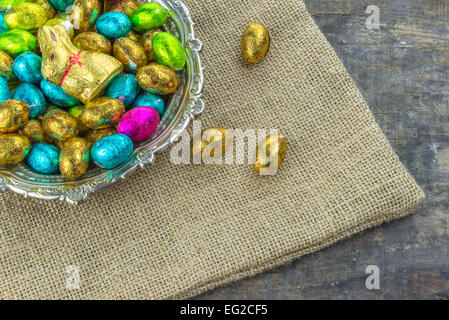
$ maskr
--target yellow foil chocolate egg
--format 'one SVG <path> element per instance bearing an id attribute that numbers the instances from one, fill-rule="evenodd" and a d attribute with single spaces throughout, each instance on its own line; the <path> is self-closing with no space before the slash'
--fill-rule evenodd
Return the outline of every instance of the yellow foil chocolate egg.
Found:
<path id="1" fill-rule="evenodd" d="M 168 67 L 159 64 L 154 62 L 146 66 L 139 69 L 136 76 L 139 83 L 142 88 L 146 91 L 154 94 L 165 95 L 170 94 L 176 91 L 179 85 L 179 79 L 175 71 Z"/>
<path id="2" fill-rule="evenodd" d="M 19 129 L 23 127 L 26 122 L 29 118 L 29 111 L 28 104 L 20 100 L 9 99 L 0 104 L 0 133 L 10 133 L 15 132 Z"/>
<path id="3" fill-rule="evenodd" d="M 277 135 L 271 135 L 266 137 L 258 146 L 256 150 L 256 161 L 253 166 L 255 171 L 261 175 L 274 175 L 283 162 L 287 149 L 287 141 L 284 137 Z"/>
<path id="4" fill-rule="evenodd" d="M 34 143 L 42 143 L 46 141 L 45 137 L 45 133 L 42 126 L 41 122 L 35 119 L 29 119 L 25 124 L 21 131 L 22 134 L 26 136 Z"/>
<path id="5" fill-rule="evenodd" d="M 226 148 L 232 144 L 234 137 L 230 131 L 220 127 L 215 127 L 204 130 L 202 133 L 202 137 L 199 139 L 192 139 L 192 153 L 194 157 L 201 157 L 205 161 L 216 156 L 220 156 L 224 154 L 226 150 Z M 215 152 L 218 151 L 218 154 Z"/>
<path id="6" fill-rule="evenodd" d="M 87 133 L 86 138 L 88 144 L 88 148 L 91 149 L 93 145 L 96 141 L 101 139 L 101 138 L 115 134 L 117 134 L 117 129 L 115 128 L 105 128 L 103 129 L 91 130 Z"/>
<path id="7" fill-rule="evenodd" d="M 142 35 L 141 40 L 140 40 L 143 47 L 147 54 L 149 60 L 151 61 L 155 60 L 155 57 L 153 51 L 153 40 L 156 35 L 163 30 L 159 29 L 154 29 L 146 32 Z"/>
<path id="8" fill-rule="evenodd" d="M 61 155 L 59 163 L 59 167 L 61 174 L 65 177 L 69 179 L 76 179 L 83 175 L 87 170 L 89 165 L 90 159 L 90 152 L 85 139 L 81 138 L 73 138 L 65 142 L 61 151 Z"/>
<path id="9" fill-rule="evenodd" d="M 6 23 L 10 29 L 34 30 L 42 26 L 47 21 L 47 16 L 45 11 L 39 4 L 35 3 L 25 2 L 26 3 L 21 3 L 12 7 L 10 11 L 6 13 L 4 18 Z"/>
<path id="10" fill-rule="evenodd" d="M 59 109 L 55 109 L 45 114 L 43 122 L 43 128 L 46 134 L 52 139 L 63 142 L 67 141 L 72 138 L 77 136 L 79 132 L 77 127 L 78 121 L 75 117 L 64 111 Z"/>
<path id="11" fill-rule="evenodd" d="M 123 37 L 115 40 L 113 47 L 113 55 L 125 66 L 126 70 L 134 73 L 140 68 L 148 64 L 148 58 L 144 49 L 139 42 L 134 41 L 127 37 Z"/>
<path id="12" fill-rule="evenodd" d="M 28 137 L 22 135 L 16 134 L 0 134 L 0 166 L 9 166 L 17 164 L 24 160 L 24 159 L 28 154 L 31 149 L 31 143 Z"/>
<path id="13" fill-rule="evenodd" d="M 241 41 L 241 51 L 244 58 L 247 62 L 253 64 L 258 62 L 262 60 L 266 55 L 268 51 L 270 43 L 270 37 L 267 28 L 262 24 L 258 22 L 255 22 L 250 24 L 244 32 Z"/>
<path id="14" fill-rule="evenodd" d="M 111 127 L 117 125 L 122 115 L 125 111 L 124 104 L 120 101 L 112 98 L 106 97 L 101 97 L 92 101 L 86 105 L 84 110 L 80 117 L 81 122 L 87 127 L 93 129 L 99 129 Z"/>
<path id="15" fill-rule="evenodd" d="M 72 22 L 76 30 L 80 32 L 85 32 L 89 30 L 94 26 L 97 19 L 101 14 L 102 10 L 102 5 L 101 0 L 76 0 L 73 6 L 70 16 Z"/>
<path id="16" fill-rule="evenodd" d="M 100 34 L 95 32 L 84 32 L 77 35 L 74 40 L 74 44 L 77 48 L 81 50 L 86 51 L 100 52 L 106 54 L 112 54 L 112 47 L 111 43 L 107 38 Z"/>

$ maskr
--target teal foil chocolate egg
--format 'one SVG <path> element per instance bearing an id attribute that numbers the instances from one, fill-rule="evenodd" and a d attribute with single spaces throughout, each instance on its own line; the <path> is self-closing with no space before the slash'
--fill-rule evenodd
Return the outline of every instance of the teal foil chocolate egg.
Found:
<path id="1" fill-rule="evenodd" d="M 39 173 L 44 174 L 55 174 L 59 172 L 59 161 L 61 152 L 58 148 L 51 144 L 43 143 L 37 143 L 32 146 L 32 148 L 27 157 L 26 160 L 30 168 Z"/>
<path id="2" fill-rule="evenodd" d="M 40 89 L 34 85 L 27 83 L 25 83 L 18 86 L 15 90 L 13 95 L 13 99 L 23 101 L 27 103 L 30 111 L 30 118 L 36 118 L 45 111 L 46 105 L 46 100 Z"/>
<path id="3" fill-rule="evenodd" d="M 5 14 L 4 12 L 0 12 L 0 34 L 1 34 L 9 30 L 9 29 L 4 19 Z"/>
<path id="4" fill-rule="evenodd" d="M 42 80 L 41 69 L 42 62 L 42 58 L 36 54 L 32 52 L 27 52 L 18 56 L 14 61 L 13 69 L 14 73 L 21 81 L 29 83 L 38 83 Z"/>
<path id="5" fill-rule="evenodd" d="M 96 141 L 92 147 L 91 152 L 91 158 L 94 163 L 98 166 L 102 168 L 111 169 L 116 167 L 123 163 L 129 159 L 133 152 L 133 143 L 130 137 L 122 134 L 115 134 L 103 138 Z"/>
<path id="6" fill-rule="evenodd" d="M 7 100 L 11 99 L 12 96 L 10 88 L 5 78 L 1 77 L 0 78 L 0 103 L 1 103 Z"/>
<path id="7" fill-rule="evenodd" d="M 165 32 L 158 32 L 154 38 L 152 44 L 153 53 L 157 61 L 161 64 L 172 68 L 178 70 L 184 68 L 186 61 L 184 50 L 180 42 L 176 37 L 169 33 Z"/>
<path id="8" fill-rule="evenodd" d="M 109 12 L 104 14 L 99 17 L 96 23 L 96 28 L 97 32 L 101 34 L 110 39 L 116 39 L 128 35 L 131 30 L 131 23 L 129 19 L 125 14 L 118 12 Z"/>
<path id="9" fill-rule="evenodd" d="M 61 86 L 53 84 L 49 82 L 44 79 L 41 79 L 40 86 L 43 93 L 48 99 L 52 104 L 63 107 L 70 107 L 81 104 L 79 100 L 69 95 L 63 90 Z"/>
<path id="10" fill-rule="evenodd" d="M 56 9 L 63 12 L 66 12 L 67 7 L 73 5 L 73 4 L 75 0 L 49 0 L 49 1 L 53 6 Z"/>
<path id="11" fill-rule="evenodd" d="M 161 96 L 147 92 L 145 92 L 137 97 L 133 104 L 133 107 L 138 107 L 143 106 L 150 107 L 156 110 L 161 117 L 162 117 L 165 111 L 165 102 L 163 98 Z"/>
<path id="12" fill-rule="evenodd" d="M 127 74 L 116 78 L 112 83 L 107 90 L 105 96 L 113 98 L 122 101 L 125 107 L 131 106 L 133 102 L 136 98 L 140 91 L 140 86 L 137 81 L 135 75 L 131 74 Z"/>

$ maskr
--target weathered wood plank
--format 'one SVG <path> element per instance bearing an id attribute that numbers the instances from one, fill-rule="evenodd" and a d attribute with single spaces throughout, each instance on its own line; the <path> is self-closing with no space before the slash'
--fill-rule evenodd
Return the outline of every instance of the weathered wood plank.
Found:
<path id="1" fill-rule="evenodd" d="M 363 93 L 383 130 L 404 163 L 427 193 L 427 200 L 417 214 L 404 219 L 364 233 L 327 249 L 302 258 L 277 270 L 215 290 L 198 299 L 343 299 L 432 298 L 449 299 L 449 78 L 449 0 L 371 0 L 367 1 L 337 0 L 305 0 L 306 4 L 320 27 L 341 58 Z M 365 267 L 372 264 L 379 266 L 381 273 L 381 289 L 372 291 L 365 289 Z M 368 30 L 365 25 L 366 17 L 365 10 L 368 5 L 376 5 L 380 8 L 381 30 Z"/>

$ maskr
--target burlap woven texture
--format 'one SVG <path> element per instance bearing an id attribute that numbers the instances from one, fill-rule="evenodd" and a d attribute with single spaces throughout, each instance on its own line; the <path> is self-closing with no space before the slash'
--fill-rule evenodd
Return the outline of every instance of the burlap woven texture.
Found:
<path id="1" fill-rule="evenodd" d="M 284 164 L 275 177 L 257 177 L 249 165 L 238 166 L 174 165 L 169 162 L 169 151 L 159 155 L 153 167 L 133 174 L 126 181 L 95 195 L 76 208 L 57 201 L 50 202 L 24 198 L 9 192 L 1 194 L 0 237 L 0 298 L 105 298 L 150 299 L 191 297 L 205 290 L 258 273 L 329 245 L 362 230 L 412 213 L 423 198 L 423 193 L 399 161 L 378 126 L 359 92 L 334 52 L 312 20 L 302 1 L 185 0 L 197 25 L 197 35 L 205 44 L 203 55 L 207 81 L 204 93 L 207 109 L 201 118 L 203 127 L 222 126 L 229 128 L 277 128 L 288 138 L 289 148 Z M 269 28 L 272 39 L 269 55 L 262 63 L 249 67 L 242 60 L 239 49 L 240 35 L 250 21 L 261 21 Z M 72 291 L 66 289 L 67 266 L 79 267 L 82 288 Z"/>

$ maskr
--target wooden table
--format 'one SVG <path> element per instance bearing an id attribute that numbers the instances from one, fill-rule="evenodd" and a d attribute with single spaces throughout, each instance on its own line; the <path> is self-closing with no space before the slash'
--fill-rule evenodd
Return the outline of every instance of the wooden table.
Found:
<path id="1" fill-rule="evenodd" d="M 202 299 L 426 299 L 449 299 L 449 72 L 449 0 L 304 0 L 317 23 L 340 57 L 360 88 L 383 130 L 403 162 L 426 192 L 427 199 L 421 209 L 415 214 L 406 218 L 363 233 L 319 252 L 304 257 L 276 270 L 214 290 L 197 298 Z M 365 285 L 367 276 L 365 272 L 368 265 L 377 265 L 380 270 L 380 290 L 368 290 Z M 377 5 L 380 13 L 380 30 L 368 29 L 366 25 L 368 5 Z"/>

